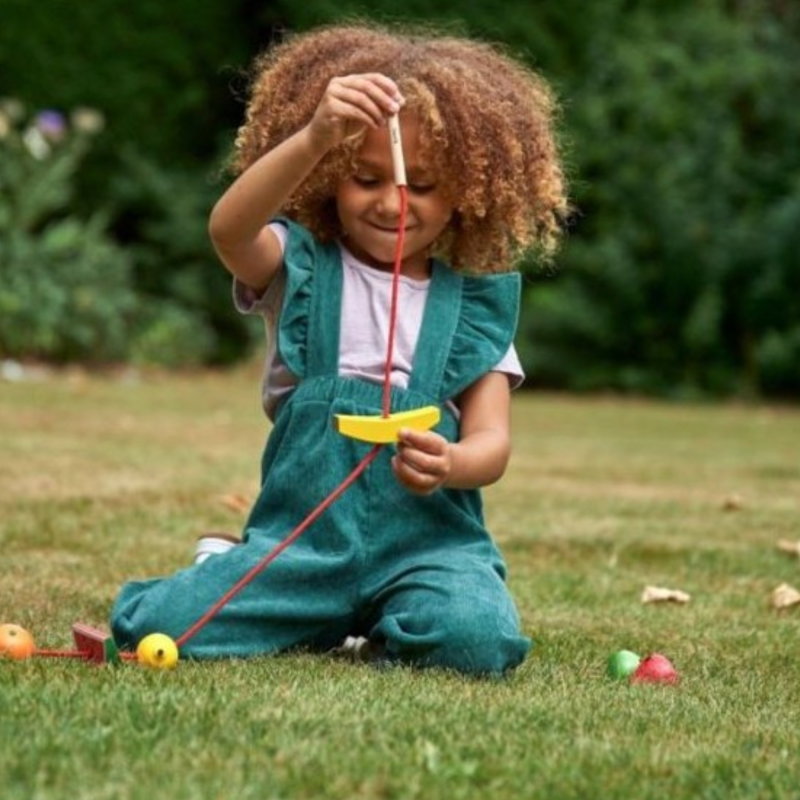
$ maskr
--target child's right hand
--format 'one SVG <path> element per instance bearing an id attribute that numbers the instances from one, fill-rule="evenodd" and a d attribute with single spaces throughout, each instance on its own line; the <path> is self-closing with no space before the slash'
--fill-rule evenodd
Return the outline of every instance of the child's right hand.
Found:
<path id="1" fill-rule="evenodd" d="M 311 135 L 319 146 L 326 148 L 334 147 L 346 139 L 359 134 L 366 127 L 377 128 L 384 124 L 387 118 L 399 111 L 404 101 L 397 85 L 391 78 L 379 73 L 370 73 L 344 76 L 331 79 L 309 125 Z"/>

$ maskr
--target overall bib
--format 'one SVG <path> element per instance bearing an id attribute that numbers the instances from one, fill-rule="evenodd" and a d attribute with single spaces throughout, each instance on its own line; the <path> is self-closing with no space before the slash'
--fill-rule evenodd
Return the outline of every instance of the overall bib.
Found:
<path id="1" fill-rule="evenodd" d="M 332 649 L 348 635 L 363 635 L 384 647 L 387 659 L 425 666 L 442 666 L 473 674 L 499 674 L 521 663 L 531 644 L 520 632 L 518 616 L 505 584 L 505 566 L 484 525 L 480 492 L 444 489 L 424 497 L 413 495 L 397 482 L 389 464 L 395 448 L 388 444 L 355 483 L 308 529 L 180 648 L 183 656 L 209 658 L 264 654 L 301 646 L 313 649 Z M 303 228 L 291 223 L 285 256 L 287 281 L 278 331 L 278 347 L 284 363 L 301 381 L 280 406 L 262 459 L 262 489 L 246 524 L 243 544 L 166 578 L 124 585 L 112 613 L 112 630 L 119 646 L 131 649 L 148 633 L 161 632 L 177 639 L 234 584 L 280 542 L 346 478 L 373 446 L 341 436 L 332 425 L 333 414 L 381 414 L 383 386 L 337 374 L 343 269 L 337 244 L 320 244 Z M 442 407 L 442 419 L 436 430 L 451 441 L 458 437 L 458 421 L 445 403 L 499 363 L 512 341 L 519 299 L 519 275 L 507 274 L 468 278 L 435 261 L 408 389 L 392 388 L 392 412 L 434 404 Z"/>

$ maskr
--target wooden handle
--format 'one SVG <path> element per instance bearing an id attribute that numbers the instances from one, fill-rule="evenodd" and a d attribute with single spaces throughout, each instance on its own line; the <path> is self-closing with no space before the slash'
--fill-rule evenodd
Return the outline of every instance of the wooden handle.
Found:
<path id="1" fill-rule="evenodd" d="M 404 156 L 403 155 L 401 135 L 398 115 L 394 114 L 388 118 L 388 126 L 390 137 L 390 142 L 395 182 L 397 186 L 407 186 Z"/>

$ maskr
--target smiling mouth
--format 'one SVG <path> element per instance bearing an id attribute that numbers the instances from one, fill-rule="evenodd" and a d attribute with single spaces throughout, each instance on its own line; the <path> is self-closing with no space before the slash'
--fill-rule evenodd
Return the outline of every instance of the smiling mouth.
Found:
<path id="1" fill-rule="evenodd" d="M 372 224 L 373 229 L 383 233 L 397 235 L 402 232 L 406 232 L 407 233 L 410 228 L 401 229 L 398 227 L 387 227 L 375 224 Z"/>

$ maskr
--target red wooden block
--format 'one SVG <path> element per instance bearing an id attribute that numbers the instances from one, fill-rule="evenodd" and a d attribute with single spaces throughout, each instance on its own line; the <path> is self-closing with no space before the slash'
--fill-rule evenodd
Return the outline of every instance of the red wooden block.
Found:
<path id="1" fill-rule="evenodd" d="M 83 623 L 73 623 L 72 630 L 77 650 L 90 662 L 99 664 L 106 663 L 119 663 L 120 659 L 117 648 L 110 633 L 105 632 Z"/>

